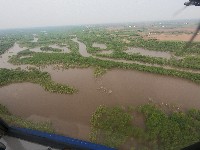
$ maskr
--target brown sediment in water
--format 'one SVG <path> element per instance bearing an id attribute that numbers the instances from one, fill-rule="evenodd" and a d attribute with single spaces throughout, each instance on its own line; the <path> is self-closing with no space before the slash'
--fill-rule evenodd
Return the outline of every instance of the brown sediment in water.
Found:
<path id="1" fill-rule="evenodd" d="M 99 79 L 94 79 L 93 70 L 89 68 L 87 69 L 70 69 L 62 71 L 63 70 L 51 70 L 51 68 L 46 68 L 45 71 L 48 71 L 51 75 L 53 80 L 59 83 L 68 84 L 76 87 L 79 89 L 79 93 L 72 95 L 64 95 L 51 93 L 44 91 L 44 89 L 38 85 L 30 83 L 26 83 L 14 84 L 0 88 L 0 103 L 6 105 L 11 112 L 22 117 L 34 120 L 46 120 L 50 120 L 58 133 L 64 134 L 76 138 L 80 138 L 88 141 L 88 139 L 90 128 L 90 119 L 92 114 L 96 109 L 100 105 L 114 106 L 118 105 L 123 106 L 131 106 L 129 105 L 137 106 L 148 102 L 149 98 L 158 103 L 172 103 L 184 109 L 195 108 L 200 109 L 200 86 L 189 81 L 180 79 L 135 71 L 112 70 Z M 111 94 L 98 90 L 96 90 L 102 86 L 113 91 Z"/>

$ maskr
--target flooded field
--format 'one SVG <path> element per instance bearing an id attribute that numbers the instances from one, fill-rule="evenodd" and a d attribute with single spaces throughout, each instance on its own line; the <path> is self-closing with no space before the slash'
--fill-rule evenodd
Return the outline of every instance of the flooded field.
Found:
<path id="1" fill-rule="evenodd" d="M 94 68 L 80 69 L 56 70 L 52 69 L 52 65 L 41 70 L 46 71 L 50 73 L 53 80 L 59 83 L 71 85 L 80 91 L 76 94 L 72 95 L 58 94 L 47 92 L 40 86 L 32 83 L 23 83 L 13 84 L 0 88 L 0 103 L 6 106 L 12 113 L 22 117 L 36 122 L 39 121 L 51 121 L 57 133 L 63 134 L 72 137 L 87 140 L 89 139 L 90 125 L 90 119 L 92 114 L 96 109 L 100 105 L 114 106 L 118 105 L 123 106 L 131 106 L 129 105 L 137 106 L 149 102 L 150 99 L 157 103 L 164 104 L 173 104 L 184 110 L 191 108 L 200 108 L 200 86 L 186 80 L 153 74 L 135 71 L 121 70 L 111 70 L 101 77 L 97 78 L 94 77 Z M 26 48 L 20 48 L 18 44 L 16 44 L 0 58 L 0 68 L 7 68 L 9 69 L 18 67 L 7 62 L 10 56 L 17 54 L 20 51 L 24 50 Z M 87 57 L 92 56 L 91 54 L 87 53 L 86 46 L 76 39 L 73 40 L 79 44 L 79 51 L 82 56 Z M 167 54 L 162 54 L 158 55 L 167 58 Z M 36 48 L 32 51 L 39 52 L 39 48 Z M 125 60 L 114 60 L 118 62 L 122 62 Z M 23 64 L 22 68 L 26 68 L 28 66 Z M 111 60 L 112 59 L 102 58 L 101 59 Z M 94 56 L 93 56 L 95 58 L 99 58 Z"/>
<path id="2" fill-rule="evenodd" d="M 54 94 L 44 91 L 44 89 L 38 85 L 27 83 L 14 84 L 0 88 L 0 102 L 8 107 L 11 112 L 24 118 L 36 121 L 51 121 L 57 132 L 63 134 L 74 137 L 88 140 L 90 128 L 89 122 L 92 114 L 99 105 L 104 105 L 113 106 L 117 105 L 128 106 L 132 105 L 135 106 L 146 103 L 151 99 L 152 99 L 156 102 L 172 103 L 184 109 L 193 108 L 200 108 L 200 86 L 197 85 L 191 82 L 179 79 L 144 73 L 133 71 L 114 70 L 110 71 L 101 78 L 95 79 L 93 73 L 93 69 L 69 69 L 64 71 L 58 70 L 52 70 L 50 66 L 43 71 L 48 71 L 51 75 L 53 80 L 59 83 L 65 83 L 73 86 L 79 89 L 79 93 L 72 95 L 68 95 Z M 107 89 L 112 91 L 111 95 L 100 89 Z"/>
<path id="3" fill-rule="evenodd" d="M 93 45 L 91 46 L 96 47 L 102 49 L 106 49 L 107 47 L 105 44 L 93 43 Z"/>
<path id="4" fill-rule="evenodd" d="M 108 50 L 107 52 L 107 50 L 103 50 L 103 51 L 98 52 L 98 54 L 112 54 L 114 52 L 112 50 Z"/>
<path id="5" fill-rule="evenodd" d="M 141 48 L 129 48 L 129 49 L 125 51 L 125 52 L 129 54 L 134 53 L 138 53 L 142 55 L 154 57 L 159 57 L 169 59 L 171 58 L 171 54 L 167 52 L 152 51 Z"/>
<path id="6" fill-rule="evenodd" d="M 8 62 L 9 58 L 14 55 L 15 55 L 19 52 L 23 50 L 25 50 L 25 48 L 21 48 L 16 42 L 13 47 L 8 50 L 3 54 L 1 55 L 0 60 L 0 68 L 4 68 L 13 69 L 17 68 L 18 66 L 13 65 L 9 63 Z"/>
<path id="7" fill-rule="evenodd" d="M 73 40 L 79 44 L 79 52 L 83 57 L 87 57 L 92 56 L 90 57 L 96 58 L 102 60 L 107 60 L 117 62 L 121 62 L 123 63 L 134 64 L 132 63 L 136 64 L 148 66 L 161 67 L 167 69 L 175 69 L 181 71 L 185 71 L 193 73 L 200 73 L 200 71 L 196 70 L 187 69 L 183 68 L 179 68 L 168 66 L 164 66 L 155 64 L 151 64 L 135 61 L 126 60 L 122 59 L 115 59 L 111 58 L 99 57 L 92 55 L 87 52 L 86 46 L 85 44 L 81 42 L 76 39 Z M 159 56 L 157 55 L 165 57 L 166 59 L 170 56 L 171 58 L 171 54 L 167 52 L 150 51 L 148 50 L 140 49 L 145 51 L 143 52 L 148 55 L 149 54 L 151 53 L 154 57 Z M 179 59 L 182 57 L 173 56 L 177 58 L 175 59 Z M 109 51 L 110 55 L 111 54 L 110 52 L 112 51 Z"/>
<path id="8" fill-rule="evenodd" d="M 54 45 L 49 45 L 49 47 L 60 49 L 62 50 L 62 53 L 70 53 L 70 50 L 67 47 L 61 47 L 55 44 Z M 30 50 L 34 52 L 45 52 L 45 53 L 55 53 L 55 52 L 52 52 L 52 51 L 43 51 L 40 49 L 40 47 L 36 47 L 31 49 Z M 57 52 L 56 53 L 57 53 Z"/>

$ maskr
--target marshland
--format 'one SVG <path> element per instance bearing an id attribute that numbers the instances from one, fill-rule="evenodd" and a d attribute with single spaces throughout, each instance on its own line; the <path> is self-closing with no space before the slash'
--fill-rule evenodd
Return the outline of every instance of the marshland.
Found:
<path id="1" fill-rule="evenodd" d="M 189 48 L 184 48 L 188 41 L 180 40 L 162 40 L 159 36 L 163 34 L 167 31 L 168 37 L 178 33 L 178 36 L 185 35 L 184 31 L 189 26 L 183 26 L 182 22 L 178 22 L 175 26 L 163 29 L 159 27 L 151 29 L 152 25 L 144 27 L 133 27 L 123 25 L 113 26 L 79 27 L 67 28 L 44 29 L 47 32 L 41 32 L 42 29 L 25 30 L 19 32 L 0 34 L 0 99 L 1 107 L 0 116 L 5 119 L 8 123 L 24 127 L 32 128 L 48 132 L 52 132 L 105 145 L 116 148 L 123 149 L 179 149 L 200 140 L 200 110 L 200 41 L 193 42 Z M 155 33 L 153 37 L 148 36 L 150 32 Z M 195 28 L 195 24 L 188 28 Z M 188 33 L 191 37 L 193 32 Z M 158 35 L 158 39 L 154 36 Z"/>

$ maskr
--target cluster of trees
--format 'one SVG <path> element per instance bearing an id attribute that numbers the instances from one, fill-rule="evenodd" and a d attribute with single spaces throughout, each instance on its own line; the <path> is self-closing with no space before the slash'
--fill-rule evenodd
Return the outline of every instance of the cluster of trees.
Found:
<path id="1" fill-rule="evenodd" d="M 15 42 L 13 41 L 0 41 L 0 56 L 2 54 L 7 50 L 13 46 Z"/>
<path id="2" fill-rule="evenodd" d="M 134 138 L 134 142 L 129 146 L 136 149 L 154 149 L 173 150 L 180 149 L 195 143 L 200 140 L 200 110 L 190 110 L 186 112 L 181 112 L 176 111 L 168 113 L 164 111 L 160 108 L 153 104 L 146 104 L 138 107 L 130 111 L 121 107 L 110 107 L 102 106 L 98 107 L 94 114 L 92 115 L 91 122 L 92 130 L 90 136 L 91 141 L 98 143 L 107 145 L 111 147 L 118 148 L 123 145 L 127 141 Z M 134 123 L 134 118 L 138 116 L 132 114 L 138 114 L 144 118 L 145 128 L 139 127 Z"/>
<path id="3" fill-rule="evenodd" d="M 57 48 L 54 48 L 47 46 L 43 47 L 41 47 L 40 50 L 43 51 L 47 51 L 58 52 L 62 52 L 62 50 Z"/>
<path id="4" fill-rule="evenodd" d="M 69 85 L 64 85 L 56 83 L 51 80 L 51 76 L 46 72 L 40 72 L 40 71 L 36 69 L 32 69 L 31 71 L 13 70 L 5 69 L 0 69 L 0 86 L 3 86 L 14 83 L 27 82 L 36 83 L 42 86 L 46 91 L 58 93 L 63 94 L 72 94 L 78 91 L 72 87 L 68 86 Z"/>

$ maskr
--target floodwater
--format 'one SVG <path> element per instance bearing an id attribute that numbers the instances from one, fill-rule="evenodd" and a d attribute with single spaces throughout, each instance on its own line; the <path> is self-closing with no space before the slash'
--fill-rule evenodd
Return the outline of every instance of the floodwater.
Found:
<path id="1" fill-rule="evenodd" d="M 111 50 L 102 50 L 104 51 L 99 51 L 98 54 L 112 54 L 114 52 Z"/>
<path id="2" fill-rule="evenodd" d="M 49 45 L 49 47 L 61 49 L 63 51 L 60 53 L 70 53 L 70 50 L 66 47 L 61 47 L 55 44 L 53 45 Z M 39 48 L 41 47 L 36 47 L 31 49 L 30 50 L 30 51 L 37 52 L 51 53 L 57 53 L 59 52 L 47 51 L 43 51 Z"/>
<path id="3" fill-rule="evenodd" d="M 149 102 L 150 99 L 157 103 L 170 104 L 176 105 L 182 109 L 196 108 L 200 110 L 200 86 L 192 82 L 186 80 L 142 72 L 126 70 L 118 70 L 116 69 L 109 71 L 101 77 L 96 79 L 92 68 L 82 69 L 54 70 L 49 66 L 43 69 L 51 74 L 53 80 L 59 83 L 71 85 L 80 91 L 76 94 L 70 95 L 50 93 L 46 91 L 39 85 L 30 83 L 23 83 L 13 84 L 0 88 L 0 103 L 8 107 L 9 110 L 14 114 L 33 121 L 51 121 L 56 130 L 57 133 L 63 134 L 72 137 L 87 140 L 89 139 L 90 125 L 90 119 L 92 114 L 96 109 L 100 105 L 114 106 L 118 105 L 123 106 L 131 106 L 129 105 L 137 106 Z M 8 56 L 15 54 L 24 49 L 15 44 L 10 50 L 1 56 L 0 61 L 0 68 L 9 68 L 18 67 L 5 62 L 8 60 Z M 84 44 L 79 42 L 80 53 L 87 57 L 89 57 Z"/>
<path id="4" fill-rule="evenodd" d="M 77 38 L 72 39 L 73 41 L 78 43 L 79 45 L 79 53 L 84 57 L 88 57 L 92 56 L 92 55 L 88 53 L 86 49 L 86 45 L 81 42 L 79 42 Z"/>
<path id="5" fill-rule="evenodd" d="M 142 55 L 154 57 L 159 57 L 169 59 L 171 58 L 171 54 L 168 52 L 153 51 L 148 50 L 141 48 L 129 48 L 129 49 L 125 51 L 125 52 L 129 54 L 134 53 L 138 53 Z"/>
<path id="6" fill-rule="evenodd" d="M 10 57 L 17 54 L 19 52 L 25 49 L 26 48 L 21 48 L 16 42 L 13 47 L 12 47 L 3 54 L 1 55 L 0 60 L 0 68 L 17 69 L 16 68 L 20 66 L 16 66 L 12 64 L 8 63 L 9 57 Z M 29 65 L 22 65 L 19 67 L 25 68 Z"/>
<path id="7" fill-rule="evenodd" d="M 106 49 L 107 47 L 105 44 L 93 43 L 93 45 L 91 46 L 96 47 L 102 49 Z"/>
<path id="8" fill-rule="evenodd" d="M 38 85 L 30 83 L 24 83 L 14 84 L 0 88 L 0 103 L 6 105 L 12 113 L 31 120 L 48 121 L 52 121 L 53 125 L 58 133 L 77 138 L 88 140 L 90 128 L 89 122 L 92 114 L 99 105 L 116 106 L 116 105 L 127 106 L 131 105 L 136 106 L 146 103 L 151 99 L 159 103 L 172 103 L 184 109 L 193 108 L 200 108 L 200 86 L 186 80 L 179 79 L 157 75 L 135 71 L 114 70 L 110 71 L 100 78 L 96 79 L 94 77 L 92 69 L 70 69 L 62 71 L 60 70 L 52 70 L 50 66 L 44 70 L 52 74 L 51 75 L 53 80 L 59 83 L 68 84 L 75 87 L 80 91 L 76 94 L 72 95 L 56 94 L 44 91 L 44 89 Z M 113 92 L 108 94 L 104 89 L 111 91 Z"/>
<path id="9" fill-rule="evenodd" d="M 49 47 L 61 49 L 64 53 L 70 53 L 70 51 L 67 46 L 63 47 L 61 47 L 56 44 L 52 45 L 49 45 Z"/>
<path id="10" fill-rule="evenodd" d="M 9 58 L 13 56 L 13 55 L 17 55 L 17 53 L 26 49 L 28 48 L 22 48 L 18 45 L 20 44 L 15 43 L 14 46 L 9 49 L 3 54 L 1 55 L 0 60 L 0 68 L 15 69 L 19 67 L 24 70 L 27 70 L 29 66 L 30 67 L 35 67 L 32 65 L 14 65 L 8 62 Z M 31 57 L 32 56 L 23 56 L 19 58 Z"/>
<path id="11" fill-rule="evenodd" d="M 90 56 L 94 58 L 102 60 L 106 60 L 110 61 L 119 62 L 131 64 L 136 64 L 148 66 L 161 67 L 167 69 L 172 69 L 182 71 L 194 73 L 200 73 L 200 71 L 198 70 L 194 70 L 190 69 L 180 68 L 169 66 L 164 66 L 156 64 L 151 64 L 135 61 L 120 59 L 108 58 L 104 57 L 100 57 L 92 55 L 87 52 L 86 45 L 83 43 L 77 40 L 77 38 L 75 39 L 73 39 L 73 41 L 78 43 L 79 45 L 79 53 L 84 57 L 88 57 Z M 162 53 L 163 57 L 166 56 L 164 57 L 168 58 L 167 56 L 167 52 L 161 52 Z M 155 51 L 151 51 L 147 50 L 151 53 L 151 52 L 156 54 L 160 52 Z M 110 53 L 111 55 L 111 50 L 107 53 Z M 177 56 L 176 59 L 179 59 Z M 170 53 L 169 55 L 171 56 Z M 105 55 L 105 52 L 104 53 Z"/>

